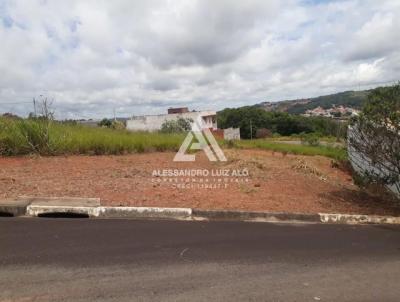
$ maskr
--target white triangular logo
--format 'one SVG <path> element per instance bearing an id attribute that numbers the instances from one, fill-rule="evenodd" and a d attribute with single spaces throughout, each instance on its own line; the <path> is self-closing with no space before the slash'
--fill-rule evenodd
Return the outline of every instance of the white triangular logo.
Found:
<path id="1" fill-rule="evenodd" d="M 192 130 L 188 134 L 174 158 L 174 162 L 190 162 L 195 161 L 195 154 L 186 154 L 187 149 L 194 150 L 198 150 L 203 149 L 210 161 L 227 161 L 225 156 L 211 132 L 208 128 L 202 129 L 201 124 L 201 116 L 192 124 Z M 196 143 L 192 143 L 194 138 L 198 139 Z"/>

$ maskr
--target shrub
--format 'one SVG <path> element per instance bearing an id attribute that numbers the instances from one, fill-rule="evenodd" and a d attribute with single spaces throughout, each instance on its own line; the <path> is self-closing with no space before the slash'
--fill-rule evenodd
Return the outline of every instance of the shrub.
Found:
<path id="1" fill-rule="evenodd" d="M 320 144 L 320 138 L 318 134 L 314 133 L 309 133 L 305 134 L 302 134 L 301 136 L 301 140 L 302 144 L 306 144 L 310 146 L 319 146 Z"/>
<path id="2" fill-rule="evenodd" d="M 264 128 L 259 128 L 258 130 L 257 128 L 256 134 L 256 138 L 263 138 L 272 137 L 272 131 L 268 129 Z"/>
<path id="3" fill-rule="evenodd" d="M 98 124 L 98 126 L 103 127 L 111 128 L 112 124 L 113 124 L 111 120 L 106 118 L 103 118 Z"/>
<path id="4" fill-rule="evenodd" d="M 347 153 L 346 149 L 338 147 L 318 146 L 300 145 L 281 143 L 272 141 L 264 140 L 254 140 L 250 141 L 246 140 L 236 141 L 236 146 L 239 148 L 257 148 L 269 150 L 286 154 L 310 155 L 311 156 L 319 155 L 331 158 L 340 161 L 347 161 Z"/>
<path id="5" fill-rule="evenodd" d="M 113 121 L 111 125 L 111 127 L 112 129 L 121 130 L 125 129 L 126 127 L 124 123 L 119 121 Z"/>
<path id="6" fill-rule="evenodd" d="M 371 91 L 360 115 L 352 121 L 352 126 L 349 130 L 349 149 L 351 153 L 350 159 L 353 165 L 363 177 L 371 183 L 392 186 L 397 193 L 400 194 L 400 83 L 392 86 L 378 88 Z"/>
<path id="7" fill-rule="evenodd" d="M 181 117 L 175 120 L 168 120 L 163 123 L 160 131 L 163 133 L 179 133 L 186 132 L 191 130 L 191 125 L 193 122 L 193 120 L 189 118 L 183 118 Z"/>

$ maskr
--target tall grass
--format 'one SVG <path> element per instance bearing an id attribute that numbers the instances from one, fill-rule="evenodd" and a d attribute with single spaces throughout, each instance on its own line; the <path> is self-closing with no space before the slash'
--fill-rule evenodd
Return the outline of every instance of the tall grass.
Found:
<path id="1" fill-rule="evenodd" d="M 347 159 L 347 152 L 345 148 L 324 146 L 316 146 L 298 145 L 282 143 L 266 140 L 260 139 L 255 140 L 246 140 L 236 141 L 233 147 L 242 148 L 253 148 L 264 149 L 279 152 L 292 154 L 303 155 L 308 155 L 313 156 L 318 155 L 328 157 L 336 160 L 343 161 Z"/>
<path id="2" fill-rule="evenodd" d="M 0 118 L 0 155 L 19 155 L 32 154 L 51 155 L 74 154 L 91 154 L 95 155 L 106 154 L 119 154 L 143 152 L 154 151 L 178 150 L 184 138 L 183 135 L 140 132 L 129 132 L 125 130 L 116 130 L 104 128 L 95 128 L 82 125 L 66 124 L 41 120 L 26 119 L 22 120 L 5 118 Z"/>
<path id="3" fill-rule="evenodd" d="M 98 128 L 81 125 L 63 123 L 32 119 L 13 119 L 0 117 L 0 155 L 24 155 L 29 154 L 52 155 L 85 154 L 91 155 L 136 153 L 154 151 L 177 151 L 184 139 L 184 134 L 172 134 L 141 132 L 129 132 L 125 130 L 116 130 L 105 128 Z M 256 140 L 245 140 L 234 142 L 219 141 L 224 147 L 245 148 L 257 148 L 286 153 L 305 155 L 319 155 L 329 157 L 338 160 L 344 160 L 348 157 L 345 149 L 325 146 L 294 145 L 268 140 L 260 139 Z"/>

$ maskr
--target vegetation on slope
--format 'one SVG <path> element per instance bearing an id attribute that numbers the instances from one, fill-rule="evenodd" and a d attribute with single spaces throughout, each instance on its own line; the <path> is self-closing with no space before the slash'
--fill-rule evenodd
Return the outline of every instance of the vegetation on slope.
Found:
<path id="1" fill-rule="evenodd" d="M 268 129 L 273 133 L 286 136 L 303 133 L 317 133 L 322 136 L 332 136 L 342 138 L 346 136 L 346 131 L 347 125 L 338 121 L 322 117 L 307 117 L 278 112 L 268 112 L 260 108 L 252 106 L 248 106 L 235 109 L 225 109 L 219 112 L 217 116 L 218 120 L 218 125 L 220 128 L 239 127 L 241 132 L 241 137 L 247 139 L 252 137 L 255 138 L 258 129 Z"/>
<path id="2" fill-rule="evenodd" d="M 275 102 L 263 102 L 254 106 L 268 111 L 277 112 L 286 112 L 292 114 L 303 114 L 308 110 L 312 110 L 318 107 L 326 109 L 332 108 L 334 105 L 339 106 L 350 107 L 356 109 L 361 109 L 365 102 L 369 93 L 375 89 L 370 90 L 356 91 L 349 91 L 341 92 L 333 94 L 310 98 L 287 100 Z"/>

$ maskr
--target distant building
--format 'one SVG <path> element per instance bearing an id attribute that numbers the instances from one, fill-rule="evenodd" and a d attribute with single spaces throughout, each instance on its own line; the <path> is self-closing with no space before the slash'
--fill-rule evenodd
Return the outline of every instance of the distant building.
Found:
<path id="1" fill-rule="evenodd" d="M 319 116 L 331 118 L 342 119 L 347 119 L 351 117 L 352 116 L 358 115 L 359 111 L 353 108 L 349 107 L 340 106 L 336 107 L 334 104 L 332 108 L 325 109 L 320 106 L 310 110 L 306 110 L 305 114 L 302 115 L 307 116 Z"/>
<path id="2" fill-rule="evenodd" d="M 154 115 L 134 116 L 126 122 L 126 126 L 127 130 L 134 131 L 156 131 L 160 130 L 162 126 L 165 121 L 176 120 L 179 118 L 190 119 L 194 121 L 201 120 L 201 129 L 217 129 L 217 120 L 215 111 L 189 111 L 187 107 L 181 108 L 168 108 L 168 114 Z"/>
<path id="3" fill-rule="evenodd" d="M 188 108 L 186 107 L 181 107 L 179 108 L 169 108 L 168 110 L 168 114 L 172 114 L 185 113 L 189 112 Z"/>
<path id="4" fill-rule="evenodd" d="M 240 140 L 240 128 L 229 128 L 225 129 L 212 129 L 211 131 L 214 136 L 215 137 L 226 140 Z"/>

